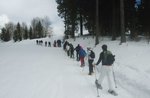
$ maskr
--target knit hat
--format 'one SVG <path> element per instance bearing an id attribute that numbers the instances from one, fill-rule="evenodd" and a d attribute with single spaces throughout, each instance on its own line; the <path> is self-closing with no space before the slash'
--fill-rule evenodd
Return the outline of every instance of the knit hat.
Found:
<path id="1" fill-rule="evenodd" d="M 104 51 L 108 50 L 107 49 L 107 45 L 103 44 L 105 45 L 102 45 L 103 52 Z"/>

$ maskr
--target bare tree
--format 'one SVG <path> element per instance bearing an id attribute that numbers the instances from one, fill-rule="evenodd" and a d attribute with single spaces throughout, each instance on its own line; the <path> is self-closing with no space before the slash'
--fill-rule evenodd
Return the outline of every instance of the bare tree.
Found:
<path id="1" fill-rule="evenodd" d="M 10 33 L 10 39 L 14 38 L 13 37 L 13 32 L 14 32 L 16 27 L 15 26 L 12 22 L 10 22 L 6 24 L 5 25 L 6 30 Z"/>
<path id="2" fill-rule="evenodd" d="M 28 29 L 27 24 L 23 22 L 22 25 L 22 31 L 21 29 L 22 33 L 22 38 L 27 39 L 29 35 L 28 33 Z"/>
<path id="3" fill-rule="evenodd" d="M 44 28 L 43 32 L 44 30 L 44 36 L 47 36 L 48 35 L 48 31 L 50 27 L 51 23 L 51 22 L 48 16 L 47 16 L 42 19 L 43 30 Z"/>

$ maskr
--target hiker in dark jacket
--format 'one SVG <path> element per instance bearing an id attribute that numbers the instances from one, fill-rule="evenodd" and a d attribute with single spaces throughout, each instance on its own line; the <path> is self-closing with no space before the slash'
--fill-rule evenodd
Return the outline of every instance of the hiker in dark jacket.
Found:
<path id="1" fill-rule="evenodd" d="M 63 45 L 63 48 L 65 52 L 67 52 L 66 47 L 69 43 L 67 42 L 69 41 L 65 41 Z"/>
<path id="2" fill-rule="evenodd" d="M 70 44 L 70 58 L 74 58 L 74 48 L 73 44 Z"/>
<path id="3" fill-rule="evenodd" d="M 60 47 L 61 47 L 61 40 L 59 40 L 61 39 L 57 40 L 57 46 Z"/>
<path id="4" fill-rule="evenodd" d="M 76 51 L 76 60 L 79 61 L 79 51 L 81 47 L 79 44 L 78 44 L 75 49 Z"/>
<path id="5" fill-rule="evenodd" d="M 101 85 L 105 77 L 107 77 L 108 81 L 108 84 L 109 88 L 108 93 L 115 95 L 117 95 L 117 94 L 114 90 L 113 81 L 113 77 L 112 66 L 108 60 L 107 61 L 107 57 L 110 53 L 111 55 L 111 52 L 107 50 L 107 45 L 103 44 L 105 45 L 102 45 L 102 50 L 104 51 L 101 52 L 97 63 L 93 65 L 99 65 L 100 62 L 102 62 L 102 66 L 100 70 L 101 74 L 99 75 L 99 79 L 96 81 L 95 82 L 98 88 L 101 89 L 102 89 L 102 86 Z"/>

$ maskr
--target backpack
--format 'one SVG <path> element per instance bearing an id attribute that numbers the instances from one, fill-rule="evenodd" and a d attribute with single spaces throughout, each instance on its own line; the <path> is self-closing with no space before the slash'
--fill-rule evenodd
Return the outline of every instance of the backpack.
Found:
<path id="1" fill-rule="evenodd" d="M 95 54 L 92 50 L 91 52 L 91 56 L 90 54 L 91 58 L 95 58 Z"/>
<path id="2" fill-rule="evenodd" d="M 82 48 L 79 50 L 79 57 L 85 57 L 86 55 L 85 49 L 84 51 Z"/>
<path id="3" fill-rule="evenodd" d="M 112 65 L 114 63 L 115 59 L 115 55 L 113 55 L 110 51 L 106 51 L 108 52 L 104 53 L 104 59 L 105 63 L 109 64 L 107 65 Z"/>

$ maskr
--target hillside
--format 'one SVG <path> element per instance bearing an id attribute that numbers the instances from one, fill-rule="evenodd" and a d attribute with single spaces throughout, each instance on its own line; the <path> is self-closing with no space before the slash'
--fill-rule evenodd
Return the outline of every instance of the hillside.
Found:
<path id="1" fill-rule="evenodd" d="M 86 65 L 84 69 L 80 67 L 80 62 L 78 62 L 74 59 L 69 58 L 62 48 L 54 47 L 48 47 L 36 45 L 36 40 L 26 40 L 24 41 L 15 43 L 11 42 L 4 43 L 0 43 L 0 98 L 97 98 L 97 94 L 94 82 L 95 82 L 95 73 L 91 76 L 88 75 L 88 66 L 86 60 Z M 112 53 L 116 55 L 116 60 L 114 64 L 114 70 L 116 79 L 117 87 L 115 89 L 119 95 L 115 97 L 107 93 L 108 86 L 105 80 L 102 85 L 104 89 L 99 91 L 100 95 L 100 98 L 150 98 L 150 87 L 149 83 L 150 77 L 150 68 L 149 64 L 150 52 L 149 54 L 150 49 L 150 45 L 145 42 L 146 41 L 134 42 L 129 41 L 126 43 L 119 46 L 119 40 L 114 41 L 110 41 L 109 37 L 101 39 L 100 44 L 95 47 L 94 44 L 94 39 L 89 37 L 90 38 L 77 38 L 75 41 L 72 39 L 67 40 L 75 46 L 79 44 L 85 49 L 90 46 L 96 54 L 95 62 L 98 60 L 99 54 L 102 50 L 101 47 L 104 43 L 108 45 L 108 50 L 112 50 Z M 55 38 L 52 39 L 46 38 L 42 41 L 49 41 L 54 42 Z M 102 65 L 100 63 L 99 67 Z"/>

